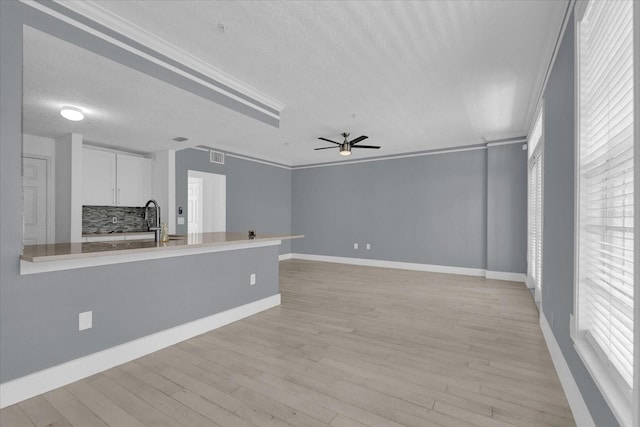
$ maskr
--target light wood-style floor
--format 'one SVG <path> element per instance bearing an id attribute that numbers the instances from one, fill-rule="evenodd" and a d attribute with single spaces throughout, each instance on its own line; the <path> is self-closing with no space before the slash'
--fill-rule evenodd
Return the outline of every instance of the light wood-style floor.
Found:
<path id="1" fill-rule="evenodd" d="M 538 325 L 538 313 L 530 293 L 522 284 L 481 278 L 293 260 L 280 262 L 282 305 L 251 317 L 94 376 L 0 410 L 1 427 L 18 426 L 304 426 L 574 426 L 574 422 Z"/>

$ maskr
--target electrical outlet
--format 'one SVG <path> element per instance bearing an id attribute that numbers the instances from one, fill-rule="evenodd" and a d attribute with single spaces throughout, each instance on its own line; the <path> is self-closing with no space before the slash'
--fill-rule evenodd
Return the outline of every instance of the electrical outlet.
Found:
<path id="1" fill-rule="evenodd" d="M 256 274 L 251 274 L 250 277 L 250 285 L 252 286 L 256 284 Z"/>
<path id="2" fill-rule="evenodd" d="M 177 220 L 178 220 L 178 225 L 183 225 L 185 222 L 185 218 L 183 216 L 179 216 Z"/>
<path id="3" fill-rule="evenodd" d="M 371 250 L 371 245 L 372 244 L 368 243 L 366 245 L 366 250 Z"/>
<path id="4" fill-rule="evenodd" d="M 79 313 L 78 320 L 78 330 L 80 331 L 92 328 L 92 311 L 89 311 L 85 312 Z"/>
<path id="5" fill-rule="evenodd" d="M 358 243 L 354 243 L 354 249 L 356 249 L 357 251 L 358 247 Z"/>

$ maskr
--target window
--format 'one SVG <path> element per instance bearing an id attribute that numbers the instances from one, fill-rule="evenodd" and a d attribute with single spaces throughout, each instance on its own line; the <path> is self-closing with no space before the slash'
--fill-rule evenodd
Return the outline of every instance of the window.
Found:
<path id="1" fill-rule="evenodd" d="M 543 109 L 541 109 L 538 115 L 528 141 L 529 151 L 529 243 L 528 257 L 529 263 L 527 283 L 529 287 L 535 288 L 534 295 L 537 302 L 541 301 L 542 281 L 542 238 L 543 224 L 542 217 L 543 213 L 542 208 L 543 168 L 543 138 L 542 125 Z"/>
<path id="2" fill-rule="evenodd" d="M 634 336 L 637 320 L 634 315 L 634 258 L 634 96 L 634 54 L 633 35 L 634 17 L 632 0 L 608 1 L 590 1 L 577 13 L 578 67 L 578 132 L 576 170 L 578 202 L 576 208 L 577 222 L 575 323 L 573 334 L 577 350 L 620 423 L 624 426 L 633 426 L 633 410 L 637 411 L 638 391 L 634 389 L 634 356 Z"/>

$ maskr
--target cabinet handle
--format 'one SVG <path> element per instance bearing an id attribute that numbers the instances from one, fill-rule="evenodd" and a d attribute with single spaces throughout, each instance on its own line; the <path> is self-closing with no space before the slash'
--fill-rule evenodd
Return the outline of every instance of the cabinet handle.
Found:
<path id="1" fill-rule="evenodd" d="M 114 206 L 116 203 L 115 192 L 115 188 L 112 188 L 112 202 Z"/>

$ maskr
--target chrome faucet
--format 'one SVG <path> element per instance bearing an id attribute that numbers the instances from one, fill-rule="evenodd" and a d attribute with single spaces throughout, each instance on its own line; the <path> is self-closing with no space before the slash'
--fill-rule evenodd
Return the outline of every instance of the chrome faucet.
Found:
<path id="1" fill-rule="evenodd" d="M 154 231 L 155 242 L 159 242 L 160 238 L 161 230 L 160 207 L 155 200 L 151 199 L 146 203 L 145 208 L 144 219 L 148 227 L 148 231 Z M 153 204 L 156 210 L 155 215 L 155 224 L 153 227 L 149 218 L 149 208 L 150 204 Z"/>

